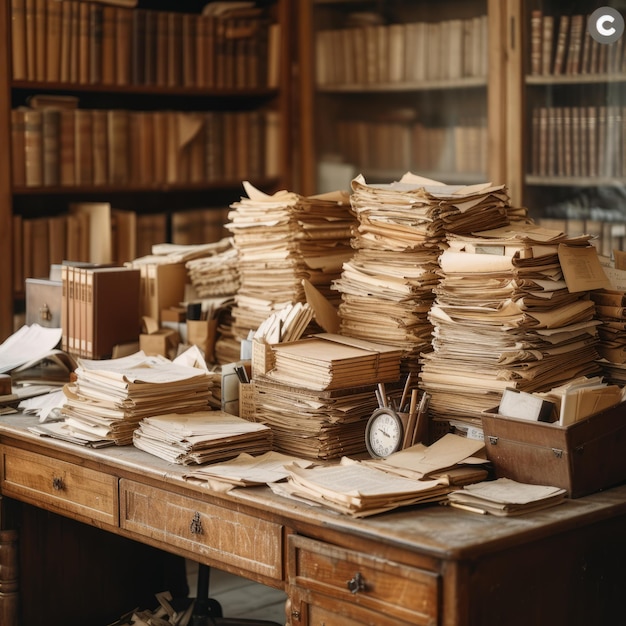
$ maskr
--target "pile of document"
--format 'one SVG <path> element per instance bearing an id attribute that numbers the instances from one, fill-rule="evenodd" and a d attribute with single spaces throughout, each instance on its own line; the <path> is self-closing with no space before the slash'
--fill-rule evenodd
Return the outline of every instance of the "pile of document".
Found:
<path id="1" fill-rule="evenodd" d="M 399 181 L 389 184 L 367 184 L 361 175 L 353 180 L 351 202 L 358 219 L 358 228 L 352 243 L 356 251 L 351 259 L 344 264 L 342 275 L 332 286 L 341 293 L 340 316 L 340 333 L 359 338 L 374 338 L 390 345 L 401 346 L 406 352 L 404 359 L 409 371 L 418 371 L 420 354 L 431 349 L 432 326 L 427 315 L 433 300 L 433 288 L 438 282 L 438 258 L 447 232 L 464 233 L 508 224 L 513 214 L 505 188 L 487 183 L 470 187 L 453 186 L 408 174 Z"/>
<path id="2" fill-rule="evenodd" d="M 365 452 L 365 429 L 367 420 L 377 405 L 374 386 L 354 386 L 344 389 L 320 391 L 278 383 L 262 376 L 256 378 L 254 383 L 255 397 L 255 418 L 272 428 L 274 440 L 274 450 L 310 459 L 334 459 L 346 455 L 355 455 Z"/>
<path id="3" fill-rule="evenodd" d="M 437 502 L 444 500 L 449 492 L 457 488 L 451 485 L 464 484 L 470 480 L 483 481 L 487 474 L 485 470 L 477 472 L 471 467 L 472 463 L 485 463 L 484 459 L 473 457 L 484 448 L 481 443 L 453 435 L 449 435 L 429 448 L 420 444 L 389 456 L 385 461 L 359 461 L 345 457 L 337 465 L 306 468 L 296 465 L 287 466 L 289 476 L 286 483 L 277 483 L 269 485 L 273 491 L 284 496 L 308 500 L 353 517 L 363 517 L 418 503 Z M 463 464 L 470 462 L 470 474 L 463 473 Z M 455 482 L 455 473 L 458 469 L 459 482 Z"/>
<path id="4" fill-rule="evenodd" d="M 565 489 L 546 485 L 534 485 L 517 482 L 507 478 L 500 478 L 493 481 L 486 481 L 465 486 L 460 490 L 455 490 L 448 494 L 448 504 L 456 508 L 482 514 L 489 514 L 499 516 L 507 516 L 518 515 L 548 508 L 562 503 L 565 499 L 567 493 Z"/>
<path id="5" fill-rule="evenodd" d="M 626 385 L 626 292 L 612 289 L 600 289 L 591 293 L 591 297 L 596 306 L 596 317 L 603 322 L 598 328 L 599 338 L 599 343 L 597 348 L 601 358 L 600 364 L 607 381 L 623 386 Z"/>
<path id="6" fill-rule="evenodd" d="M 208 409 L 211 380 L 201 353 L 196 347 L 192 347 L 174 361 L 161 356 L 148 356 L 141 352 L 122 358 L 106 360 L 79 360 L 76 372 L 76 381 L 65 386 L 64 391 L 66 398 L 61 411 L 64 420 L 62 426 L 64 434 L 75 434 L 89 442 L 108 441 L 120 445 L 132 444 L 133 432 L 142 418 L 167 413 L 186 413 Z"/>
<path id="7" fill-rule="evenodd" d="M 233 235 L 234 245 L 238 252 L 240 287 L 236 295 L 233 313 L 233 334 L 240 340 L 246 339 L 250 330 L 256 330 L 265 319 L 288 304 L 305 301 L 304 279 L 325 295 L 331 295 L 330 283 L 340 275 L 343 262 L 351 256 L 350 239 L 354 218 L 347 193 L 339 193 L 306 198 L 292 192 L 281 191 L 269 196 L 244 181 L 244 188 L 248 196 L 232 204 L 227 227 Z"/>
<path id="8" fill-rule="evenodd" d="M 222 241 L 229 244 L 223 249 L 219 248 L 212 254 L 190 260 L 185 263 L 188 276 L 199 298 L 234 295 L 239 290 L 238 254 L 230 238 Z"/>
<path id="9" fill-rule="evenodd" d="M 479 232 L 472 236 L 448 235 L 449 247 L 440 256 L 442 280 L 435 290 L 436 298 L 429 315 L 434 327 L 433 351 L 424 355 L 419 385 L 431 395 L 430 412 L 432 419 L 445 421 L 454 420 L 480 426 L 480 413 L 497 405 L 504 388 L 511 387 L 526 391 L 543 391 L 574 378 L 598 374 L 597 327 L 593 302 L 589 298 L 589 290 L 601 287 L 606 280 L 588 236 L 575 238 L 531 224 L 518 224 L 507 227 Z"/>
<path id="10" fill-rule="evenodd" d="M 211 463 L 231 459 L 243 452 L 254 455 L 268 452 L 271 448 L 272 434 L 270 428 L 262 424 L 249 421 L 220 410 L 200 411 L 182 414 L 178 413 L 164 414 L 142 419 L 133 435 L 133 443 L 136 447 L 167 461 L 185 465 Z"/>

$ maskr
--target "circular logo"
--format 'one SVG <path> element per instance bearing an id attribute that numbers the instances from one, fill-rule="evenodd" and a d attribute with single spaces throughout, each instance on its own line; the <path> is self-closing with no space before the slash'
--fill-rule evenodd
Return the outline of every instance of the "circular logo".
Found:
<path id="1" fill-rule="evenodd" d="M 597 9 L 591 14 L 588 20 L 588 31 L 593 39 L 602 44 L 610 44 L 616 42 L 622 35 L 624 31 L 624 18 L 616 9 L 604 6 Z"/>

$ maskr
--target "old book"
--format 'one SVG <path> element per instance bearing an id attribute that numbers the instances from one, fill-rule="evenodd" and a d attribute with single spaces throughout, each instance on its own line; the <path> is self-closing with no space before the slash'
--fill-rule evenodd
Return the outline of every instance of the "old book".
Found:
<path id="1" fill-rule="evenodd" d="M 556 44 L 555 48 L 553 69 L 552 71 L 553 75 L 559 75 L 564 73 L 565 66 L 566 52 L 568 43 L 569 23 L 569 16 L 564 14 L 560 16 L 558 23 L 558 31 L 556 37 Z"/>
<path id="2" fill-rule="evenodd" d="M 91 109 L 78 109 L 74 111 L 75 127 L 75 170 L 76 184 L 88 186 L 93 184 L 93 121 Z"/>
<path id="3" fill-rule="evenodd" d="M 119 85 L 129 85 L 131 82 L 131 68 L 132 24 L 133 10 L 125 7 L 115 7 L 115 47 L 116 53 L 115 82 Z"/>
<path id="4" fill-rule="evenodd" d="M 70 109 L 60 110 L 59 169 L 59 181 L 62 186 L 72 186 L 76 184 L 75 149 L 76 134 L 75 129 L 75 111 Z"/>
<path id="5" fill-rule="evenodd" d="M 60 111 L 53 108 L 46 108 L 42 110 L 42 122 L 43 180 L 43 184 L 47 186 L 54 186 L 60 184 Z"/>
<path id="6" fill-rule="evenodd" d="M 112 260 L 111 227 L 111 207 L 109 203 L 105 202 L 81 202 L 69 204 L 69 213 L 75 215 L 82 215 L 87 217 L 86 223 L 89 230 L 83 235 L 87 242 L 88 246 L 88 253 L 84 259 L 92 263 L 103 264 L 110 264 Z"/>
<path id="7" fill-rule="evenodd" d="M 140 184 L 149 185 L 155 181 L 155 144 L 154 115 L 148 111 L 136 112 L 135 121 L 137 136 L 137 180 Z"/>
<path id="8" fill-rule="evenodd" d="M 139 214 L 137 216 L 137 258 L 151 254 L 153 244 L 167 241 L 167 217 L 165 213 L 147 214 Z"/>
<path id="9" fill-rule="evenodd" d="M 86 4 L 89 8 L 89 82 L 92 84 L 99 84 L 102 79 L 102 54 L 103 16 L 102 5 L 90 2 Z"/>
<path id="10" fill-rule="evenodd" d="M 36 57 L 35 62 L 35 74 L 34 79 L 39 82 L 45 81 L 46 77 L 46 8 L 47 0 L 35 0 L 35 53 Z"/>
<path id="11" fill-rule="evenodd" d="M 530 71 L 532 75 L 538 75 L 542 73 L 542 14 L 541 10 L 536 9 L 531 12 L 530 25 L 530 43 Z"/>
<path id="12" fill-rule="evenodd" d="M 88 84 L 90 81 L 90 67 L 91 65 L 89 56 L 90 48 L 90 4 L 85 2 L 78 2 L 78 45 L 77 49 L 78 55 L 78 82 L 81 84 Z"/>
<path id="13" fill-rule="evenodd" d="M 130 79 L 132 85 L 142 85 L 146 83 L 146 25 L 147 9 L 136 9 L 132 11 L 131 24 L 131 74 Z"/>
<path id="14" fill-rule="evenodd" d="M 195 81 L 195 86 L 200 87 L 207 87 L 207 66 L 211 59 L 208 48 L 208 26 L 210 18 L 201 15 L 196 17 L 195 24 L 195 47 L 196 57 L 194 65 L 196 70 Z"/>
<path id="15" fill-rule="evenodd" d="M 24 222 L 30 222 L 32 238 L 31 240 L 30 249 L 32 255 L 31 266 L 31 273 L 29 277 L 45 277 L 49 276 L 50 267 L 49 256 L 49 248 L 48 219 L 43 217 L 26 220 Z"/>
<path id="16" fill-rule="evenodd" d="M 112 268 L 89 268 L 83 270 L 86 276 L 85 309 L 85 353 L 88 358 L 102 359 L 110 357 L 115 345 L 138 340 L 140 329 L 140 271 L 136 269 L 110 267 Z"/>
<path id="17" fill-rule="evenodd" d="M 157 48 L 157 39 L 156 35 L 157 29 L 157 12 L 152 10 L 147 10 L 145 17 L 145 35 L 144 56 L 145 60 L 144 79 L 144 84 L 148 85 L 152 85 L 156 84 L 156 70 Z"/>
<path id="18" fill-rule="evenodd" d="M 24 109 L 24 142 L 25 164 L 25 178 L 26 186 L 39 186 L 43 184 L 43 146 L 42 123 L 42 110 Z"/>
<path id="19" fill-rule="evenodd" d="M 156 14 L 156 25 L 155 38 L 156 44 L 155 67 L 155 84 L 159 86 L 166 86 L 168 83 L 168 34 L 169 21 L 167 12 L 159 10 Z"/>
<path id="20" fill-rule="evenodd" d="M 113 85 L 116 81 L 117 53 L 116 42 L 116 30 L 117 26 L 116 11 L 116 7 L 106 5 L 102 7 L 102 54 L 101 83 L 107 85 Z"/>
<path id="21" fill-rule="evenodd" d="M 70 67 L 71 63 L 70 58 L 71 52 L 72 26 L 71 22 L 72 18 L 72 7 L 73 3 L 68 1 L 60 2 L 61 6 L 61 25 L 59 73 L 59 78 L 61 82 L 70 82 Z"/>
<path id="22" fill-rule="evenodd" d="M 135 211 L 116 209 L 111 209 L 113 263 L 120 266 L 137 258 L 137 215 Z"/>
<path id="23" fill-rule="evenodd" d="M 80 2 L 71 2 L 71 17 L 70 26 L 71 30 L 70 49 L 69 62 L 70 60 L 69 75 L 69 80 L 73 83 L 77 83 L 79 78 L 79 21 Z"/>
<path id="24" fill-rule="evenodd" d="M 107 133 L 108 115 L 107 110 L 101 109 L 91 109 L 92 121 L 92 141 L 93 163 L 93 185 L 106 185 L 109 179 L 108 168 L 108 140 Z"/>
<path id="25" fill-rule="evenodd" d="M 25 278 L 23 270 L 23 217 L 17 213 L 12 216 L 12 234 L 13 238 L 12 257 L 12 263 L 13 273 L 12 277 L 13 283 L 13 293 L 19 293 L 24 290 Z"/>
<path id="26" fill-rule="evenodd" d="M 11 110 L 11 154 L 12 182 L 14 187 L 21 187 L 26 184 L 25 161 L 25 109 L 17 108 Z"/>
<path id="27" fill-rule="evenodd" d="M 45 78 L 47 82 L 59 82 L 60 78 L 61 48 L 61 35 L 62 3 L 55 0 L 47 0 L 46 11 L 47 9 L 46 24 L 46 74 Z"/>
<path id="28" fill-rule="evenodd" d="M 184 299 L 185 285 L 187 281 L 187 273 L 184 263 L 164 264 L 157 264 L 152 263 L 141 266 L 141 315 L 149 317 L 159 322 L 162 310 L 179 305 Z"/>
<path id="29" fill-rule="evenodd" d="M 167 80 L 166 84 L 171 87 L 182 85 L 183 81 L 182 52 L 182 14 L 175 12 L 167 12 L 167 35 L 166 39 L 167 47 Z"/>
<path id="30" fill-rule="evenodd" d="M 67 235 L 66 218 L 65 214 L 48 217 L 49 258 L 50 265 L 57 264 L 61 264 L 66 257 Z"/>
<path id="31" fill-rule="evenodd" d="M 583 46 L 583 37 L 585 29 L 584 16 L 580 14 L 571 16 L 570 24 L 570 33 L 569 42 L 567 50 L 567 56 L 565 72 L 570 75 L 576 75 L 580 73 L 581 61 L 581 57 Z"/>
<path id="32" fill-rule="evenodd" d="M 108 164 L 109 178 L 109 183 L 113 185 L 126 184 L 129 182 L 128 176 L 129 166 L 129 147 L 128 142 L 129 132 L 128 127 L 129 121 L 128 110 L 114 109 L 107 112 L 108 118 L 108 154 L 109 160 Z"/>
<path id="33" fill-rule="evenodd" d="M 151 117 L 153 134 L 153 140 L 152 167 L 154 174 L 154 181 L 160 183 L 166 182 L 167 162 L 167 119 L 169 114 L 164 111 L 156 111 L 151 113 L 145 113 Z"/>
<path id="34" fill-rule="evenodd" d="M 186 13 L 181 16 L 181 32 L 182 54 L 181 64 L 182 66 L 182 84 L 186 87 L 196 87 L 196 62 L 197 58 L 196 45 L 197 41 L 196 32 L 196 26 L 198 22 L 198 16 L 190 13 Z"/>
<path id="35" fill-rule="evenodd" d="M 35 19 L 36 7 L 36 0 L 25 0 L 25 20 L 26 64 L 26 80 L 35 80 L 36 74 L 36 23 Z"/>
<path id="36" fill-rule="evenodd" d="M 27 74 L 26 41 L 27 41 L 26 30 L 26 0 L 11 0 L 11 31 L 12 77 L 15 81 L 27 79 Z"/>
<path id="37" fill-rule="evenodd" d="M 553 64 L 554 23 L 554 17 L 551 15 L 543 15 L 542 20 L 542 40 L 541 73 L 544 75 L 548 75 L 552 74 Z"/>

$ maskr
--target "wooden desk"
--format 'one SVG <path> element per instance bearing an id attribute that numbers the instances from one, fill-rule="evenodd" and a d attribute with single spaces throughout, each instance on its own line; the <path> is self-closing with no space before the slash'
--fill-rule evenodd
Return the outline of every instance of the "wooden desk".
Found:
<path id="1" fill-rule="evenodd" d="M 289 594 L 285 613 L 290 626 L 408 625 L 481 626 L 623 624 L 622 598 L 626 557 L 626 485 L 530 515 L 504 519 L 453 510 L 436 505 L 409 508 L 360 521 L 276 496 L 266 488 L 244 488 L 224 495 L 183 480 L 184 469 L 130 447 L 91 450 L 29 434 L 24 428 L 35 420 L 21 415 L 0 418 L 1 491 L 8 503 L 20 501 L 107 532 L 214 566 L 284 590 Z M 83 624 L 79 616 L 67 616 L 64 625 Z M 21 571 L 21 582 L 30 574 Z"/>

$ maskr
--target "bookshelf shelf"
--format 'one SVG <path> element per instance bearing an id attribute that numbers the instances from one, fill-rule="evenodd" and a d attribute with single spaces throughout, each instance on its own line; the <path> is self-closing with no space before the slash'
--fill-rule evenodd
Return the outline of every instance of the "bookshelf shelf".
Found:
<path id="1" fill-rule="evenodd" d="M 317 86 L 320 93 L 347 93 L 378 92 L 419 92 L 445 90 L 484 89 L 487 87 L 487 79 L 483 77 L 468 77 L 455 80 L 426 80 L 418 82 L 387 83 L 373 84 L 335 85 L 330 86 L 324 85 Z"/>
<path id="2" fill-rule="evenodd" d="M 173 240 L 179 230 L 172 225 L 175 213 L 206 212 L 207 224 L 225 220 L 228 205 L 240 197 L 243 179 L 268 193 L 293 186 L 291 77 L 291 25 L 295 20 L 293 3 L 288 0 L 259 0 L 253 9 L 237 13 L 237 2 L 220 15 L 210 15 L 202 1 L 140 0 L 134 10 L 106 0 L 97 3 L 74 0 L 0 0 L 0 127 L 11 140 L 0 147 L 0 161 L 10 164 L 0 176 L 0 263 L 9 268 L 0 281 L 0 342 L 23 324 L 24 278 L 47 275 L 45 268 L 64 259 L 81 260 L 59 251 L 70 243 L 40 246 L 25 240 L 45 222 L 49 237 L 66 227 L 57 225 L 69 216 L 70 206 L 87 202 L 107 203 L 118 212 L 132 213 L 137 219 L 110 223 L 116 233 L 123 223 L 142 239 L 141 252 L 152 243 Z M 197 230 L 219 237 L 219 227 Z M 63 103 L 64 110 L 50 111 Z"/>

